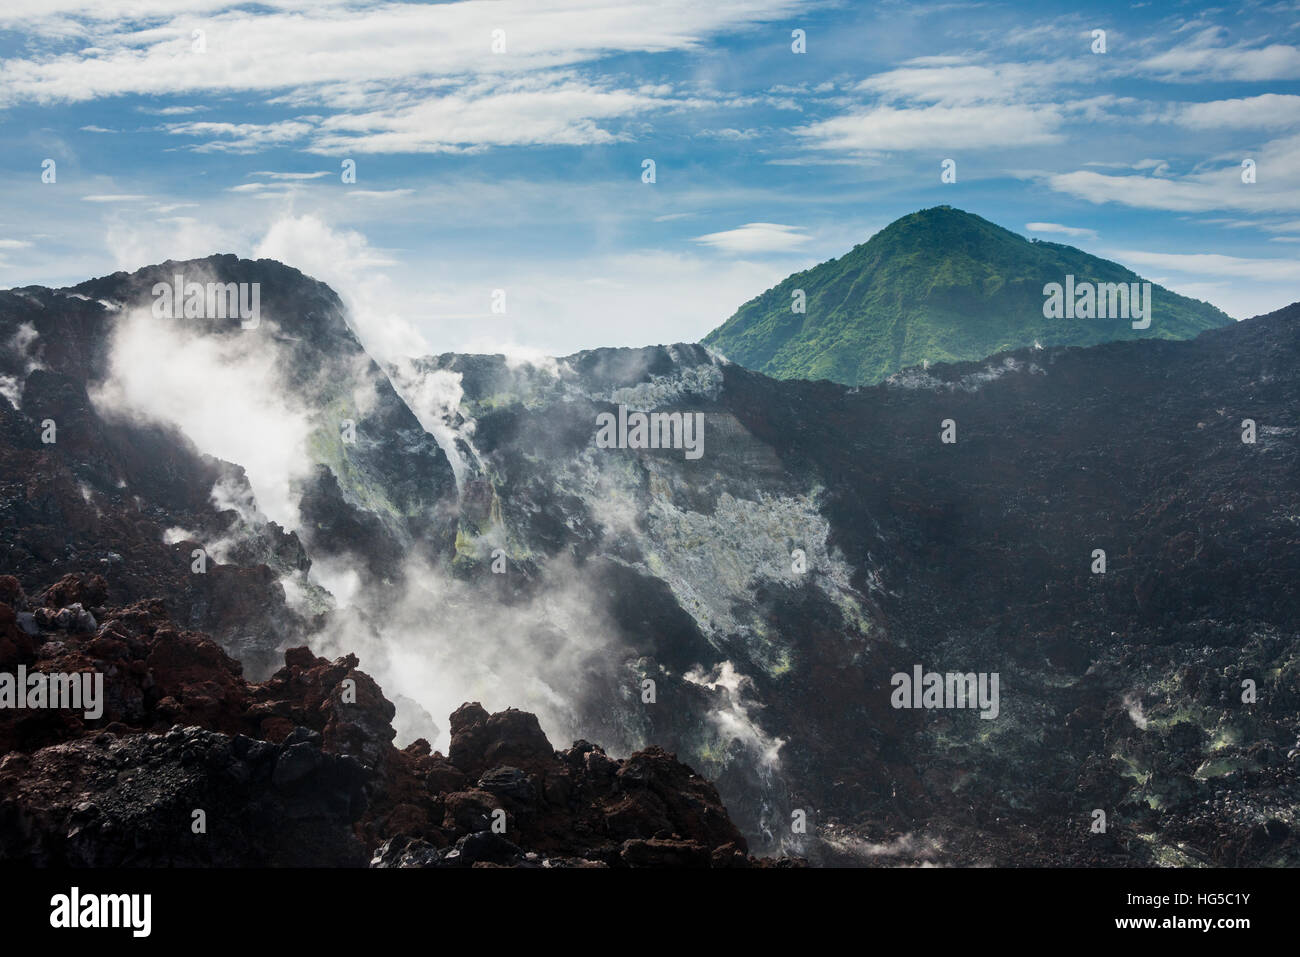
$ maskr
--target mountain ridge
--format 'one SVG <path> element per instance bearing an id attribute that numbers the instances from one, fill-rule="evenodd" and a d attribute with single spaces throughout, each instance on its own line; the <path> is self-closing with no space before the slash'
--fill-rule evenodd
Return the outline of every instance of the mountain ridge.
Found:
<path id="1" fill-rule="evenodd" d="M 1034 345 L 1091 345 L 1112 339 L 1185 338 L 1233 321 L 1214 306 L 1150 284 L 1155 310 L 1149 330 L 1134 329 L 1125 319 L 1046 320 L 1043 313 L 1045 283 L 1064 283 L 1070 274 L 1080 282 L 1145 283 L 1133 270 L 1064 244 L 1027 239 L 983 218 L 949 206 L 937 206 L 903 216 L 842 256 L 792 275 L 748 302 L 700 341 L 737 363 L 777 378 L 827 379 L 849 385 L 872 384 L 907 367 L 929 362 L 974 360 L 1010 349 Z M 802 313 L 795 311 L 800 291 L 804 297 Z"/>

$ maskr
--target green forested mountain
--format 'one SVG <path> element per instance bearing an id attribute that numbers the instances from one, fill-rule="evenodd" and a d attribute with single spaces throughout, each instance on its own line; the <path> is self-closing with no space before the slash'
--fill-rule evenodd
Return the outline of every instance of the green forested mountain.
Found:
<path id="1" fill-rule="evenodd" d="M 902 217 L 844 256 L 793 275 L 746 304 L 702 341 L 737 363 L 777 378 L 827 379 L 853 385 L 874 383 L 905 367 L 930 362 L 978 359 L 1008 349 L 1034 345 L 1090 345 L 1116 339 L 1143 338 L 1184 339 L 1233 321 L 1218 308 L 1152 284 L 1152 320 L 1148 329 L 1134 329 L 1129 320 L 1112 318 L 1044 318 L 1045 284 L 1064 283 L 1070 274 L 1076 283 L 1132 283 L 1144 281 L 1129 269 L 1067 245 L 1027 239 L 975 215 L 941 205 Z M 794 311 L 797 291 L 803 290 L 805 312 Z"/>

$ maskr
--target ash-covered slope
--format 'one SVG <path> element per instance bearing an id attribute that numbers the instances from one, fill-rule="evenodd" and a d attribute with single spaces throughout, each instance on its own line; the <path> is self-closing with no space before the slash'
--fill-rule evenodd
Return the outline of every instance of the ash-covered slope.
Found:
<path id="1" fill-rule="evenodd" d="M 133 327 L 130 311 L 35 288 L 0 295 L 0 370 L 20 408 L 0 398 L 4 458 L 3 562 L 30 590 L 69 572 L 121 566 L 118 603 L 160 596 L 187 627 L 203 627 L 239 656 L 305 642 L 330 657 L 355 652 L 396 703 L 399 735 L 443 740 L 430 721 L 468 698 L 533 710 L 552 739 L 599 739 L 614 755 L 662 744 L 716 783 L 737 824 L 760 853 L 781 846 L 827 861 L 998 863 L 1295 862 L 1297 672 L 1297 306 L 1179 342 L 1127 342 L 1086 349 L 1021 350 L 976 363 L 908 371 L 869 389 L 771 379 L 692 346 L 592 351 L 545 363 L 446 354 L 379 369 L 358 348 L 332 292 L 282 266 L 217 258 L 192 265 L 227 280 L 267 275 L 283 285 L 258 330 Z M 922 670 L 999 674 L 998 713 L 893 708 L 891 677 Z M 617 427 L 637 411 L 702 416 L 702 445 L 650 449 L 596 442 L 603 415 Z M 205 368 L 228 389 L 196 388 L 179 411 L 148 402 L 155 379 L 138 380 L 129 363 L 158 339 L 176 366 Z M 306 454 L 226 465 L 213 457 L 246 449 L 209 422 L 232 404 Z M 167 545 L 171 528 L 193 531 L 220 573 L 265 581 L 262 593 L 192 582 L 189 541 Z M 39 441 L 48 376 L 76 400 L 57 407 L 58 445 Z M 112 277 L 124 302 L 155 276 Z M 235 401 L 241 383 L 261 383 L 256 410 Z M 265 496 L 285 528 L 247 507 Z M 356 443 L 334 439 L 355 411 Z M 1096 809 L 1109 816 L 1105 835 L 1090 831 Z M 1094 549 L 1106 550 L 1106 572 L 1093 575 Z M 94 282 L 77 294 L 114 300 Z M 1257 441 L 1242 443 L 1242 420 L 1250 418 Z M 810 819 L 806 834 L 791 826 L 798 810 Z M 1244 680 L 1255 682 L 1255 701 L 1241 701 Z M 957 442 L 940 440 L 950 418 Z"/>
<path id="2" fill-rule="evenodd" d="M 1296 763 L 1286 757 L 1296 736 L 1300 550 L 1296 367 L 1300 306 L 1178 342 L 1117 343 L 1089 349 L 1022 350 L 978 363 L 905 371 L 881 386 L 851 390 L 827 383 L 775 382 L 689 347 L 595 351 L 524 371 L 499 358 L 446 356 L 424 363 L 430 374 L 459 374 L 461 412 L 499 539 L 510 548 L 588 556 L 586 568 L 622 568 L 618 623 L 664 678 L 730 691 L 710 734 L 681 723 L 675 706 L 644 708 L 644 734 L 674 740 L 736 794 L 762 781 L 786 799 L 764 799 L 767 823 L 798 807 L 816 808 L 836 860 L 930 859 L 1036 863 L 1295 862 Z M 704 455 L 693 462 L 679 450 L 599 449 L 592 440 L 599 413 L 627 409 L 704 412 Z M 891 707 L 892 675 L 923 671 L 999 674 L 998 715 Z M 729 762 L 746 747 L 773 757 L 745 782 L 731 778 Z M 1090 831 L 1098 808 L 1110 817 L 1109 837 Z M 946 419 L 955 427 L 955 444 L 943 442 Z M 651 626 L 666 608 L 681 618 Z M 719 753 L 716 732 L 733 744 Z"/>

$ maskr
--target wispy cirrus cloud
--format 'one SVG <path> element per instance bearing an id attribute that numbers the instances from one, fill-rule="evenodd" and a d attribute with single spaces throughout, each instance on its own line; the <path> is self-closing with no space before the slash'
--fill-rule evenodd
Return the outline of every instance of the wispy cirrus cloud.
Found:
<path id="1" fill-rule="evenodd" d="M 255 153 L 270 147 L 293 143 L 302 139 L 315 128 L 309 120 L 295 119 L 266 124 L 193 121 L 171 124 L 166 127 L 168 133 L 179 136 L 198 138 L 202 141 L 187 147 L 197 152 Z"/>
<path id="2" fill-rule="evenodd" d="M 665 0 L 652 13 L 636 4 L 537 4 L 520 0 L 434 4 L 342 2 L 324 4 L 270 3 L 267 12 L 233 2 L 143 0 L 140 4 L 19 3 L 25 29 L 51 37 L 80 41 L 91 30 L 69 30 L 70 17 L 96 19 L 95 45 L 65 52 L 20 56 L 0 61 L 0 105 L 74 103 L 115 97 L 278 92 L 280 103 L 315 108 L 322 116 L 265 123 L 189 122 L 169 125 L 169 133 L 206 138 L 191 149 L 201 152 L 245 153 L 314 136 L 308 148 L 320 153 L 345 148 L 367 153 L 438 152 L 526 144 L 578 145 L 610 142 L 620 137 L 601 122 L 689 104 L 660 84 L 593 82 L 564 74 L 563 69 L 621 54 L 696 50 L 712 35 L 787 15 L 804 5 L 797 0 L 724 0 L 711 4 Z M 185 115 L 201 106 L 158 109 L 161 116 Z M 15 16 L 12 7 L 0 15 L 0 24 Z"/>
<path id="3" fill-rule="evenodd" d="M 534 145 L 588 145 L 612 143 L 625 137 L 601 124 L 607 120 L 646 115 L 656 110 L 690 106 L 690 102 L 655 93 L 605 87 L 569 76 L 550 74 L 477 83 L 463 91 L 427 98 L 417 103 L 327 117 L 319 125 L 308 148 L 317 153 L 334 154 L 346 149 L 362 153 L 416 153 L 473 151 L 492 147 Z"/>
<path id="4" fill-rule="evenodd" d="M 293 11 L 255 12 L 235 2 L 153 6 L 155 22 L 145 26 L 129 5 L 117 5 L 117 16 L 99 15 L 111 24 L 88 53 L 32 56 L 7 61 L 0 70 L 7 101 L 71 102 L 134 94 L 330 89 L 332 84 L 356 83 L 378 85 L 406 80 L 513 74 L 580 63 L 618 52 L 648 52 L 695 47 L 708 34 L 739 19 L 779 15 L 796 7 L 789 0 L 701 5 L 671 0 L 654 17 L 632 5 L 583 5 L 556 8 L 514 0 L 426 5 L 395 3 L 339 3 L 318 7 L 306 3 Z M 505 52 L 494 54 L 492 30 L 504 31 Z M 37 14 L 23 25 L 38 32 L 48 20 Z M 202 50 L 194 48 L 193 30 L 203 30 Z"/>

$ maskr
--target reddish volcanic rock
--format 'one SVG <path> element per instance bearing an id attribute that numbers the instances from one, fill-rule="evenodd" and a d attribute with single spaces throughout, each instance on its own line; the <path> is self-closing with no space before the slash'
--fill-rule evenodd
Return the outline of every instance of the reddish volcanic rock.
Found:
<path id="1" fill-rule="evenodd" d="M 34 672 L 90 672 L 104 677 L 102 717 L 58 709 L 0 710 L 0 861 L 87 866 L 362 865 L 455 867 L 496 866 L 732 867 L 753 864 L 714 787 L 659 747 L 617 761 L 586 741 L 557 753 L 532 714 L 512 709 L 492 714 L 473 702 L 452 713 L 450 755 L 444 757 L 421 738 L 400 751 L 393 744 L 394 707 L 352 654 L 330 662 L 299 646 L 284 652 L 284 666 L 258 685 L 246 682 L 240 665 L 205 635 L 176 627 L 159 601 L 140 601 L 118 609 L 100 606 L 109 587 L 100 576 L 68 576 L 43 592 L 42 605 L 23 621 L 14 609 L 27 603 L 18 582 L 1 577 L 0 638 L 0 671 L 22 664 Z M 212 839 L 190 827 L 195 810 L 205 811 Z"/>
<path id="2" fill-rule="evenodd" d="M 197 725 L 231 734 L 243 730 L 248 688 L 241 675 L 241 667 L 204 634 L 176 630 L 159 601 L 144 601 L 107 612 L 101 625 L 77 603 L 60 609 L 50 605 L 51 594 L 92 599 L 104 583 L 97 575 L 83 582 L 69 575 L 45 593 L 45 602 L 32 617 L 31 625 L 42 630 L 40 636 L 30 636 L 4 622 L 8 616 L 0 610 L 0 670 L 11 672 L 21 663 L 30 672 L 69 674 L 87 672 L 103 675 L 102 716 L 88 724 L 83 711 L 0 709 L 0 749 L 27 751 L 78 736 L 91 728 L 117 723 L 132 729 L 162 731 L 176 724 Z M 85 631 L 81 626 L 92 624 L 95 630 Z"/>
<path id="3" fill-rule="evenodd" d="M 449 755 L 452 764 L 469 774 L 477 774 L 491 767 L 506 765 L 530 768 L 545 768 L 554 762 L 554 750 L 541 728 L 535 715 L 513 709 L 490 715 L 475 701 L 460 707 L 450 718 L 451 741 Z"/>
<path id="4" fill-rule="evenodd" d="M 100 575 L 95 574 L 82 576 L 70 574 L 65 576 L 45 591 L 41 600 L 43 605 L 48 608 L 59 609 L 76 603 L 88 608 L 101 606 L 106 599 L 108 590 L 107 581 Z"/>

